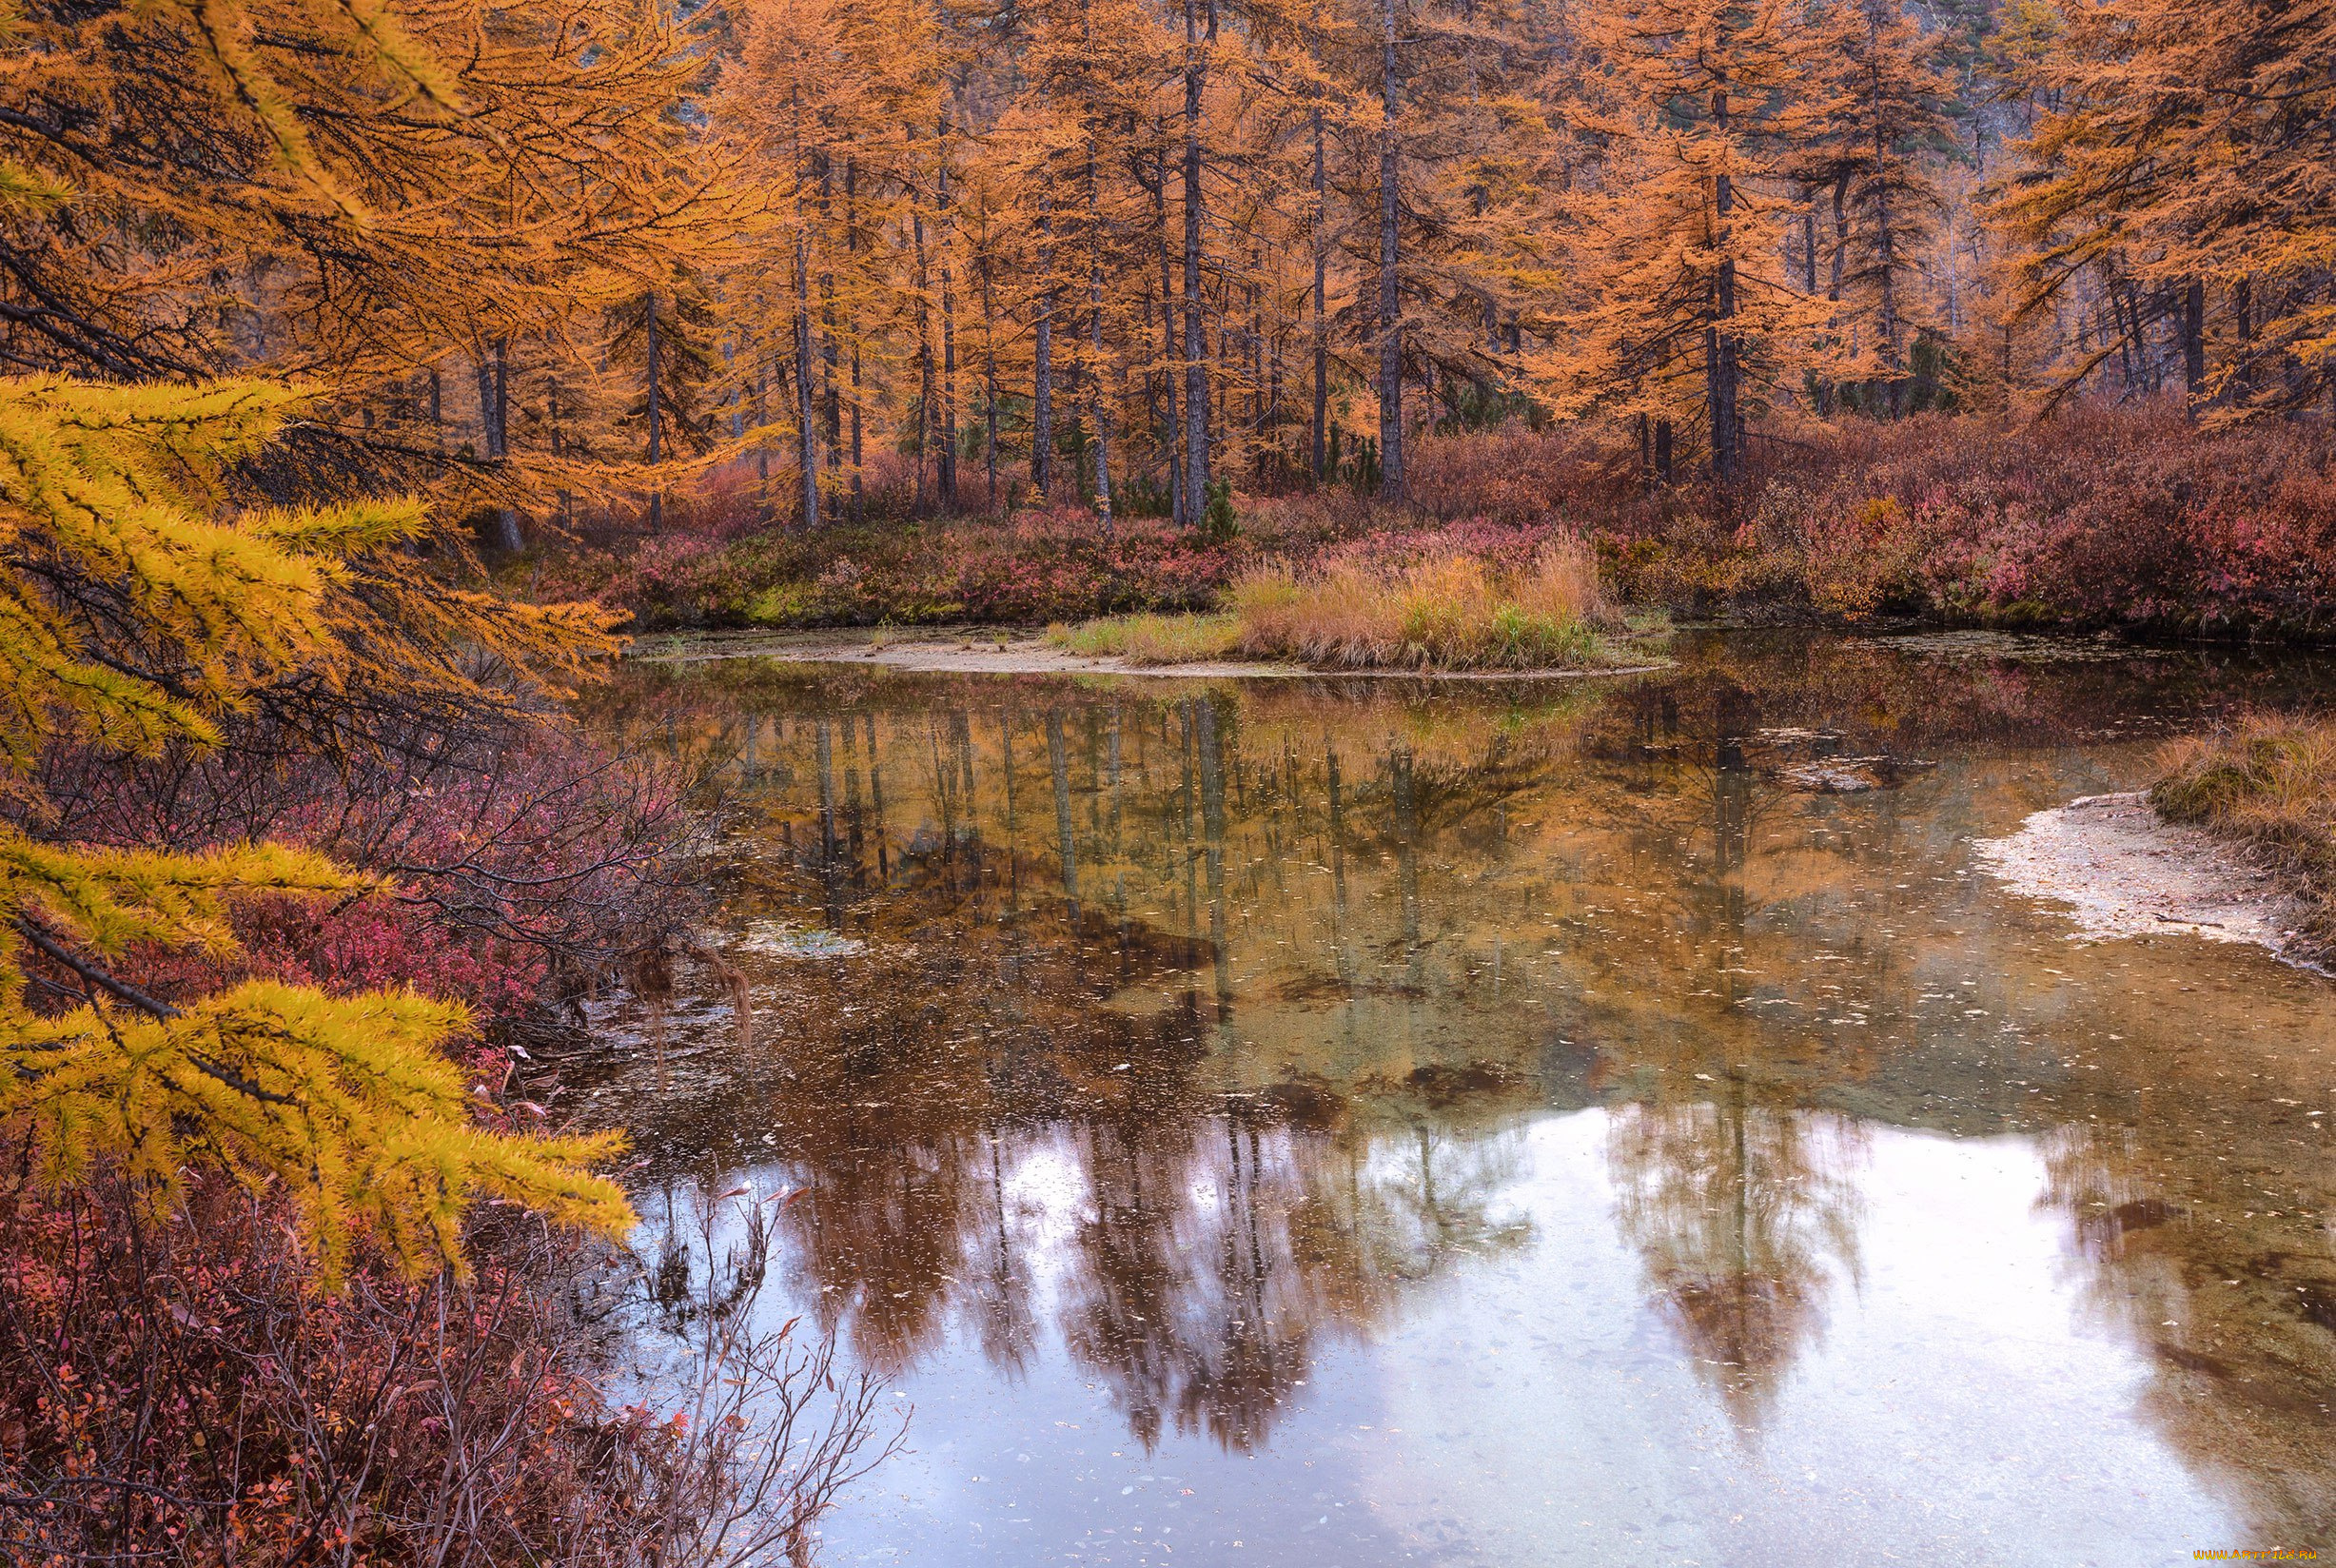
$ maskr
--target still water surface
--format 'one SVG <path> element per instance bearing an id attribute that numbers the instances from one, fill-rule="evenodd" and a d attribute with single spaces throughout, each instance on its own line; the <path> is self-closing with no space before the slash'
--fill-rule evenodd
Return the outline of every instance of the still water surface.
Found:
<path id="1" fill-rule="evenodd" d="M 600 718 L 726 773 L 736 796 L 720 921 L 710 934 L 753 998 L 745 1039 L 723 975 L 686 973 L 672 1004 L 631 1007 L 626 1044 L 588 1084 L 596 1115 L 634 1129 L 652 1226 L 737 1185 L 803 1193 L 779 1212 L 780 1264 L 758 1310 L 825 1324 L 912 1416 L 910 1445 L 827 1521 L 823 1559 L 837 1564 L 1415 1564 L 2175 1563 L 2201 1547 L 2336 1546 L 2335 988 L 2256 950 L 2179 937 L 2089 944 L 1977 867 L 1971 848 L 2069 798 L 2145 783 L 2156 746 L 2239 705 L 2307 706 L 2336 692 L 2336 671 L 2312 661 L 1965 639 L 1684 638 L 1676 669 L 1586 684 L 946 677 L 744 661 L 633 669 Z"/>

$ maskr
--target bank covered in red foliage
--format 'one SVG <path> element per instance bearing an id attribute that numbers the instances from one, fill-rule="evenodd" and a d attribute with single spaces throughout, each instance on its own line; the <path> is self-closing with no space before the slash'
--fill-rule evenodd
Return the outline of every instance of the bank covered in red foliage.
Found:
<path id="1" fill-rule="evenodd" d="M 1526 559 L 1555 534 L 1585 538 L 1596 546 L 1613 586 L 1630 599 L 1691 614 L 1852 621 L 1891 615 L 1952 623 L 2124 630 L 2137 635 L 2318 638 L 2336 629 L 2336 460 L 2326 425 L 2303 422 L 2203 429 L 2171 402 L 2132 408 L 2081 407 L 2046 421 L 2009 423 L 1946 415 L 1788 427 L 1759 435 L 1740 482 L 1656 482 L 1622 432 L 1515 430 L 1439 438 L 1415 455 L 1409 503 L 1393 508 L 1341 490 L 1240 498 L 1237 533 L 1222 539 L 1157 518 L 1119 518 L 1109 529 L 1077 507 L 954 519 L 882 516 L 809 530 L 759 521 L 751 493 L 714 483 L 659 536 L 609 538 L 555 554 L 531 569 L 544 597 L 591 596 L 631 611 L 639 628 L 1041 622 L 1129 611 L 1210 609 L 1232 579 L 1268 559 L 1305 569 L 1333 555 L 1399 558 L 1443 552 Z"/>

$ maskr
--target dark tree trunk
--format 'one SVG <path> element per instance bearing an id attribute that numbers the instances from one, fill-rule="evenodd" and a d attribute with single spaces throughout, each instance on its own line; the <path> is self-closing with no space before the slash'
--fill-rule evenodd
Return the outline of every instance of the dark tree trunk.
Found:
<path id="1" fill-rule="evenodd" d="M 1801 214 L 1804 292 L 1813 298 L 1816 293 L 1817 284 L 1816 209 L 1816 190 L 1812 186 L 1807 195 L 1807 204 Z"/>
<path id="2" fill-rule="evenodd" d="M 861 350 L 856 327 L 851 332 L 850 366 L 850 478 L 853 519 L 855 523 L 865 520 Z M 856 254 L 859 247 L 856 206 L 856 158 L 846 159 L 846 233 L 848 253 Z"/>
<path id="3" fill-rule="evenodd" d="M 2192 279 L 2185 286 L 2182 309 L 2182 342 L 2187 396 L 2194 419 L 2197 404 L 2205 398 L 2207 370 L 2205 348 L 2205 292 L 2203 281 Z"/>
<path id="4" fill-rule="evenodd" d="M 1832 192 L 1832 209 L 1834 221 L 1834 235 L 1827 299 L 1837 304 L 1842 297 L 1847 247 L 1847 194 L 1851 174 L 1846 167 L 1837 174 Z"/>
<path id="5" fill-rule="evenodd" d="M 1167 214 L 1168 152 L 1164 145 L 1159 150 L 1155 167 L 1155 215 L 1159 238 L 1163 343 L 1164 428 L 1171 522 L 1180 528 L 1192 520 L 1186 514 L 1182 434 L 1179 419 L 1178 359 L 1174 274 Z"/>
<path id="6" fill-rule="evenodd" d="M 822 320 L 822 431 L 826 449 L 825 461 L 831 475 L 838 472 L 842 463 L 841 403 L 839 382 L 839 355 L 834 271 L 823 264 L 819 278 Z M 832 157 L 823 153 L 820 163 L 819 213 L 824 231 L 830 216 L 834 172 Z"/>
<path id="7" fill-rule="evenodd" d="M 957 449 L 956 354 L 954 333 L 953 263 L 947 248 L 952 203 L 949 170 L 949 119 L 945 107 L 937 126 L 938 159 L 936 240 L 942 246 L 940 281 L 942 375 L 936 431 L 939 442 L 939 498 L 943 510 L 953 513 L 958 507 Z"/>
<path id="8" fill-rule="evenodd" d="M 508 387 L 507 339 L 500 335 L 491 342 L 489 357 L 477 365 L 484 456 L 499 472 L 508 465 Z M 513 554 L 524 547 L 518 512 L 508 505 L 494 508 L 496 548 Z"/>
<path id="9" fill-rule="evenodd" d="M 1900 414 L 1903 378 L 1899 354 L 1895 266 L 1895 237 L 1890 202 L 1889 149 L 1883 124 L 1879 63 L 1883 11 L 1881 0 L 1867 0 L 1868 38 L 1868 71 L 1871 88 L 1872 143 L 1876 258 L 1880 283 L 1879 325 L 1889 417 L 1894 420 Z"/>
<path id="10" fill-rule="evenodd" d="M 795 263 L 795 309 L 794 325 L 799 475 L 799 499 L 801 520 L 806 529 L 818 524 L 818 483 L 814 371 L 814 337 L 811 300 L 811 265 L 808 231 L 798 225 Z"/>
<path id="11" fill-rule="evenodd" d="M 915 511 L 922 516 L 929 508 L 928 461 L 935 414 L 936 369 L 931 332 L 930 274 L 922 209 L 913 204 L 912 224 L 915 292 L 914 315 L 919 380 L 918 413 L 914 444 L 915 465 Z"/>
<path id="12" fill-rule="evenodd" d="M 988 511 L 995 513 L 997 505 L 997 459 L 999 437 L 998 383 L 995 341 L 996 326 L 992 272 L 986 248 L 977 259 L 977 276 L 981 287 L 984 335 L 985 442 L 984 451 Z"/>
<path id="13" fill-rule="evenodd" d="M 1312 397 L 1310 434 L 1309 474 L 1317 487 L 1325 480 L 1327 402 L 1328 339 L 1326 318 L 1326 177 L 1325 114 L 1318 102 L 1312 111 L 1314 212 L 1312 238 L 1313 273 L 1311 302 Z"/>
<path id="14" fill-rule="evenodd" d="M 1105 359 L 1103 228 L 1099 211 L 1097 173 L 1091 127 L 1087 174 L 1089 242 L 1090 256 L 1089 293 L 1090 363 L 1087 376 L 1094 453 L 1095 500 L 1098 517 L 1107 539 L 1112 534 L 1113 520 L 1109 472 L 1110 414 Z"/>
<path id="15" fill-rule="evenodd" d="M 1054 253 L 1052 243 L 1050 196 L 1042 193 L 1039 209 L 1040 261 L 1042 279 L 1034 338 L 1033 384 L 1033 427 L 1030 475 L 1035 496 L 1042 504 L 1048 500 L 1051 488 L 1053 436 L 1053 392 L 1052 336 L 1056 293 L 1053 285 Z M 1042 181 L 1051 170 L 1042 170 Z"/>
<path id="16" fill-rule="evenodd" d="M 1205 354 L 1201 271 L 1203 217 L 1202 161 L 1200 125 L 1207 65 L 1198 35 L 1196 0 L 1184 0 L 1186 45 L 1184 68 L 1186 126 L 1183 177 L 1183 274 L 1185 391 L 1185 520 L 1196 526 L 1206 515 L 1209 477 L 1207 374 Z"/>
<path id="17" fill-rule="evenodd" d="M 758 432 L 766 430 L 769 422 L 768 402 L 769 355 L 758 342 L 756 352 L 756 376 L 754 391 L 754 420 Z M 758 434 L 756 449 L 758 507 L 767 521 L 770 509 L 769 480 L 769 454 L 767 439 Z"/>
<path id="18" fill-rule="evenodd" d="M 1737 401 L 1737 347 L 1732 323 L 1737 311 L 1737 275 L 1732 252 L 1733 182 L 1724 171 L 1717 177 L 1715 193 L 1720 259 L 1715 283 L 1714 323 L 1707 336 L 1707 397 L 1715 474 L 1722 482 L 1734 480 L 1740 472 L 1740 434 Z M 1724 84 L 1712 93 L 1713 119 L 1724 137 L 1728 124 L 1727 89 Z"/>
<path id="19" fill-rule="evenodd" d="M 1404 345 L 1401 328 L 1401 295 L 1399 272 L 1400 160 L 1398 123 L 1400 93 L 1396 0 L 1383 0 L 1383 118 L 1381 143 L 1378 301 L 1381 497 L 1399 500 L 1405 492 L 1402 389 Z"/>
<path id="20" fill-rule="evenodd" d="M 653 289 L 647 293 L 645 306 L 645 349 L 647 372 L 647 421 L 648 461 L 653 469 L 662 461 L 662 441 L 657 292 Z M 661 489 L 657 486 L 653 476 L 649 514 L 649 529 L 655 533 L 661 528 Z"/>

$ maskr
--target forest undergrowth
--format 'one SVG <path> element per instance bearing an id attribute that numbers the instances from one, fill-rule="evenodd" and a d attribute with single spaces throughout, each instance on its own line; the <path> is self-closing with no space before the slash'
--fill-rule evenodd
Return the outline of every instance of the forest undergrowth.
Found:
<path id="1" fill-rule="evenodd" d="M 0 1195 L 0 1550 L 9 1562 L 635 1564 L 791 1559 L 836 1492 L 891 1451 L 868 1382 L 847 1373 L 819 1336 L 755 1330 L 752 1304 L 767 1242 L 750 1212 L 744 1238 L 706 1236 L 681 1273 L 704 1281 L 708 1310 L 675 1311 L 672 1261 L 650 1268 L 626 1246 L 491 1203 L 468 1213 L 456 1264 L 414 1273 L 381 1247 L 363 1246 L 338 1287 L 321 1289 L 290 1190 L 198 1168 L 170 1205 L 106 1162 L 61 1189 L 40 1181 L 20 1143 Z M 572 1123 L 560 1061 L 585 1039 L 575 1004 L 610 986 L 658 992 L 695 904 L 690 868 L 710 818 L 691 781 L 662 764 L 611 751 L 552 711 L 498 719 L 398 718 L 337 757 L 307 751 L 269 725 L 226 753 L 125 770 L 97 750 L 60 749 L 44 770 L 60 833 L 84 846 L 233 843 L 268 835 L 395 883 L 334 902 L 256 892 L 232 906 L 233 948 L 142 951 L 143 992 L 167 1008 L 254 978 L 350 998 L 409 989 L 465 1006 L 473 1026 L 455 1051 L 483 1126 L 518 1133 Z M 656 1381 L 635 1376 L 644 1346 L 666 1351 Z"/>
<path id="2" fill-rule="evenodd" d="M 260 382 L 132 389 L 22 377 L 0 383 L 0 585 L 12 630 L 0 643 L 0 1559 L 12 1564 L 670 1564 L 794 1559 L 834 1492 L 889 1453 L 869 1383 L 838 1367 L 821 1337 L 752 1327 L 767 1237 L 758 1211 L 651 1267 L 635 1255 L 620 1130 L 589 1125 L 562 1093 L 562 1051 L 584 1041 L 579 1001 L 614 986 L 658 994 L 697 912 L 697 853 L 714 818 L 694 776 L 586 734 L 567 704 L 611 664 L 609 617 L 590 605 L 526 606 L 482 592 L 460 537 L 407 497 L 264 500 L 302 395 Z M 674 1299 L 703 1276 L 712 1305 L 678 1313 Z"/>
<path id="3" fill-rule="evenodd" d="M 1119 517 L 1107 533 L 1084 508 L 913 519 L 905 483 L 876 488 L 867 519 L 807 528 L 762 520 L 753 484 L 737 474 L 714 478 L 654 536 L 605 533 L 511 568 L 546 597 L 597 598 L 644 629 L 1075 622 L 1096 617 L 1229 609 L 1232 585 L 1262 571 L 1308 576 L 1468 557 L 1491 572 L 1516 572 L 1555 540 L 1579 539 L 1595 552 L 1605 593 L 1623 602 L 1692 615 L 1855 624 L 1892 617 L 1947 624 L 2120 631 L 2137 636 L 2316 639 L 2336 631 L 2336 464 L 2326 431 L 2307 422 L 2202 429 L 2170 399 L 2135 407 L 2079 406 L 2049 421 L 2015 425 L 1949 415 L 1785 425 L 1757 438 L 1740 482 L 1655 480 L 1621 426 L 1450 435 L 1418 443 L 1407 502 L 1392 506 L 1344 488 L 1238 495 L 1229 537 L 1151 517 Z"/>

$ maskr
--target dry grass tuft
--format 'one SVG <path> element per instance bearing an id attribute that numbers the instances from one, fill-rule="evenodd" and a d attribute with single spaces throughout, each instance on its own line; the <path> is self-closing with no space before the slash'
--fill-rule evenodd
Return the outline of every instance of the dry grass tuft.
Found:
<path id="1" fill-rule="evenodd" d="M 1563 540 L 1543 547 L 1522 570 L 1502 571 L 1475 557 L 1454 554 L 1386 566 L 1343 559 L 1303 576 L 1276 566 L 1252 572 L 1232 585 L 1228 598 L 1239 625 L 1238 651 L 1256 657 L 1292 658 L 1329 667 L 1492 669 L 1589 668 L 1619 661 L 1604 635 L 1621 624 L 1602 596 L 1595 560 L 1579 541 Z"/>
<path id="2" fill-rule="evenodd" d="M 2165 772 L 2149 793 L 2152 804 L 2168 819 L 2198 826 L 2249 847 L 2287 877 L 2310 910 L 2303 933 L 2316 957 L 2336 955 L 2336 720 L 2256 715 L 2228 730 L 2171 742 L 2161 758 Z"/>
<path id="3" fill-rule="evenodd" d="M 1119 657 L 1133 665 L 1169 665 L 1218 660 L 1233 655 L 1238 630 L 1234 616 L 1227 614 L 1165 615 L 1148 613 L 1097 618 L 1073 625 L 1050 625 L 1044 637 L 1049 644 L 1086 657 Z"/>

